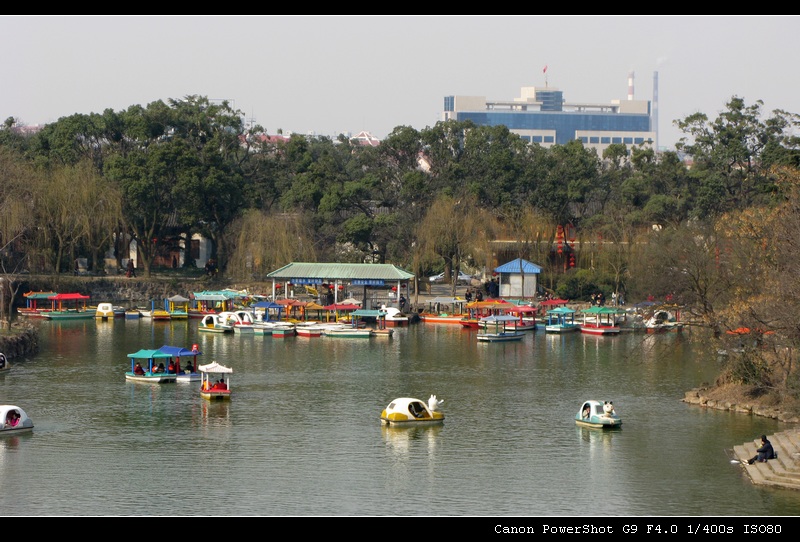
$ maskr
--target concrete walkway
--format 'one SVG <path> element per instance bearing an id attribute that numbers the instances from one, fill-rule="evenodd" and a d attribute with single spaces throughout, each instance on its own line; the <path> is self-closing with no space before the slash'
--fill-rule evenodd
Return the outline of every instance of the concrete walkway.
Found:
<path id="1" fill-rule="evenodd" d="M 748 460 L 756 455 L 756 449 L 761 446 L 760 438 L 737 446 L 733 447 L 734 459 L 738 459 L 754 484 L 800 490 L 800 429 L 791 429 L 767 436 L 777 454 L 777 458 L 763 463 L 757 462 L 751 465 L 746 464 Z"/>

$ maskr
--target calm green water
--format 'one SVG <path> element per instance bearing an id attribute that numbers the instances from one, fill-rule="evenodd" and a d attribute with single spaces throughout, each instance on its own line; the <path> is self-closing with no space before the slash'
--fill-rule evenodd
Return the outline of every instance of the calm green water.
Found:
<path id="1" fill-rule="evenodd" d="M 788 428 L 779 422 L 682 404 L 683 392 L 715 378 L 718 360 L 705 359 L 690 346 L 687 336 L 624 334 L 618 337 L 558 336 L 532 331 L 521 343 L 478 344 L 473 332 L 452 326 L 420 323 L 396 330 L 392 339 L 287 338 L 197 333 L 197 320 L 170 323 L 118 319 L 114 321 L 41 322 L 41 354 L 18 361 L 10 373 L 0 377 L 1 401 L 21 405 L 37 425 L 31 435 L 0 438 L 0 506 L 7 515 L 120 515 L 137 514 L 178 515 L 203 513 L 203 503 L 221 503 L 229 515 L 580 516 L 597 513 L 598 500 L 609 503 L 601 513 L 616 516 L 763 516 L 798 515 L 800 492 L 754 487 L 738 465 L 731 465 L 724 450 L 760 435 Z M 128 353 L 169 344 L 188 347 L 199 344 L 202 364 L 215 360 L 234 368 L 231 403 L 210 403 L 200 398 L 196 384 L 135 384 L 124 381 Z M 445 424 L 440 428 L 385 429 L 378 414 L 393 398 L 408 395 L 426 400 L 432 393 L 444 401 Z M 624 422 L 621 430 L 609 432 L 577 428 L 572 419 L 584 399 L 613 400 Z"/>

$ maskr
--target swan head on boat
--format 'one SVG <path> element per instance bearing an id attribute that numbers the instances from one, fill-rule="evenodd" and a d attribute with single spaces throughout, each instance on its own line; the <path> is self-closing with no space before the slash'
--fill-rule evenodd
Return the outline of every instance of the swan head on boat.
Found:
<path id="1" fill-rule="evenodd" d="M 431 412 L 438 410 L 439 406 L 443 405 L 443 400 L 437 400 L 436 395 L 431 395 L 428 401 L 428 407 Z"/>

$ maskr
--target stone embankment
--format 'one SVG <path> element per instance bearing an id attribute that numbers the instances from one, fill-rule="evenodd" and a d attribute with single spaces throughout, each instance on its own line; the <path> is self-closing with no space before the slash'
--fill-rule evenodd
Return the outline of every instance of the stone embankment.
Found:
<path id="1" fill-rule="evenodd" d="M 760 444 L 760 435 L 753 441 L 734 446 L 731 459 L 740 463 L 754 484 L 800 490 L 800 429 L 793 428 L 767 436 L 777 453 L 777 459 L 751 465 L 746 462 L 756 455 L 756 451 Z M 711 391 L 707 388 L 696 388 L 685 393 L 684 402 L 710 408 L 772 418 L 787 423 L 799 424 L 800 420 L 798 416 L 770 406 L 762 406 L 745 402 L 734 403 L 728 400 L 715 399 L 706 394 Z"/>
<path id="2" fill-rule="evenodd" d="M 787 412 L 773 406 L 766 406 L 744 402 L 734 402 L 729 399 L 718 399 L 711 396 L 711 389 L 707 388 L 695 388 L 685 393 L 683 402 L 720 410 L 731 411 L 776 419 L 782 422 L 791 423 L 800 423 L 800 416 L 793 413 Z"/>

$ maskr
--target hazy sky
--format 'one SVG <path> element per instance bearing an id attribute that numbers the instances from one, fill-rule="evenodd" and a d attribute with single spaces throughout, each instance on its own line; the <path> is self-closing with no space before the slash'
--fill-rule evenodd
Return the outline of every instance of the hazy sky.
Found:
<path id="1" fill-rule="evenodd" d="M 0 16 L 0 64 L 3 74 L 0 86 L 0 122 L 11 116 L 28 125 L 49 123 L 76 113 L 88 114 L 198 95 L 214 100 L 225 99 L 271 133 L 278 131 L 326 135 L 367 130 L 382 139 L 399 125 L 423 129 L 440 121 L 445 95 L 482 95 L 491 101 L 519 98 L 521 86 L 547 86 L 562 90 L 567 102 L 607 103 L 628 98 L 628 73 L 634 72 L 634 99 L 653 100 L 653 73 L 658 72 L 659 145 L 672 147 L 681 135 L 672 122 L 699 111 L 714 119 L 734 94 L 750 105 L 761 99 L 766 119 L 774 108 L 800 114 L 800 71 L 798 67 L 800 17 L 794 16 Z"/>

